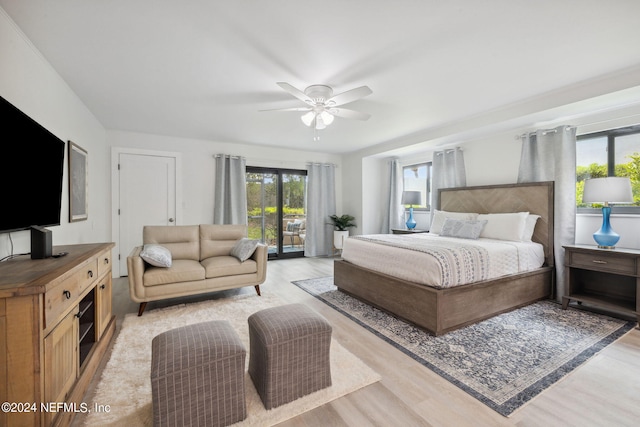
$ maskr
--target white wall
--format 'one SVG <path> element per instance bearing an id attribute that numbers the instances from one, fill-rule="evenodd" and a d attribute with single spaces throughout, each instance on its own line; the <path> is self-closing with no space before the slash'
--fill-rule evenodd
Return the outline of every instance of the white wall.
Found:
<path id="1" fill-rule="evenodd" d="M 39 52 L 0 7 L 0 93 L 3 97 L 62 140 L 76 143 L 88 151 L 89 188 L 88 193 L 89 208 L 87 221 L 68 223 L 69 212 L 66 158 L 62 200 L 61 225 L 50 228 L 54 245 L 106 241 L 110 241 L 110 209 L 109 155 L 105 130 Z M 25 253 L 30 251 L 30 231 L 21 231 L 0 234 L 0 258 L 13 253 Z M 18 138 L 10 140 L 5 128 L 5 138 L 2 143 L 29 143 Z M 38 171 L 22 171 L 12 179 L 28 179 L 29 174 Z M 11 160 L 2 158 L 3 167 L 9 167 Z M 16 203 L 3 199 L 3 203 Z M 2 209 L 11 208 L 5 204 Z M 2 185 L 11 185 L 10 181 Z"/>
<path id="2" fill-rule="evenodd" d="M 513 183 L 517 181 L 521 147 L 521 142 L 515 140 L 513 132 L 496 135 L 476 141 L 460 144 L 463 149 L 465 164 L 467 181 L 467 185 L 487 185 Z"/>
<path id="3" fill-rule="evenodd" d="M 342 209 L 337 208 L 337 215 L 348 214 L 354 216 L 357 228 L 350 230 L 350 234 L 361 234 L 364 227 L 363 224 L 363 166 L 361 157 L 353 156 L 343 156 L 342 161 L 342 190 L 343 198 Z M 375 208 L 379 208 L 380 204 L 374 204 Z"/>
<path id="4" fill-rule="evenodd" d="M 342 194 L 341 190 L 342 174 L 341 157 L 318 152 L 300 151 L 242 144 L 218 142 L 120 131 L 107 131 L 107 141 L 111 147 L 176 152 L 181 153 L 182 167 L 182 215 L 178 215 L 182 224 L 210 223 L 213 218 L 214 174 L 214 154 L 226 154 L 244 156 L 247 160 L 247 166 L 272 167 L 307 170 L 307 162 L 336 163 L 336 201 L 339 212 L 342 206 Z"/>
<path id="5" fill-rule="evenodd" d="M 362 176 L 367 176 L 371 178 L 363 181 L 363 199 L 382 207 L 381 209 L 372 209 L 363 211 L 362 217 L 357 230 L 353 230 L 351 234 L 367 234 L 376 233 L 382 229 L 385 213 L 385 207 L 388 202 L 389 192 L 388 182 L 389 172 L 389 168 L 386 159 L 370 158 L 364 158 L 362 161 Z"/>
<path id="6" fill-rule="evenodd" d="M 432 149 L 425 149 L 399 157 L 402 166 L 431 160 L 434 151 L 453 146 L 461 146 L 464 152 L 467 181 L 468 186 L 515 183 L 517 179 L 521 147 L 521 143 L 515 136 L 536 127 L 533 123 L 530 128 L 518 128 L 486 135 L 473 139 L 469 137 L 457 144 L 450 144 Z M 640 112 L 637 106 L 630 108 L 622 108 L 614 111 L 596 112 L 565 124 L 577 125 L 579 135 L 608 129 L 633 125 L 640 123 Z M 622 247 L 640 249 L 640 215 L 611 215 L 612 228 L 622 236 L 617 247 Z M 576 228 L 576 244 L 595 244 L 591 235 L 600 227 L 602 219 L 600 215 L 577 215 Z M 360 190 L 354 186 L 345 189 L 345 193 L 354 194 L 359 190 L 363 196 L 363 212 L 359 212 L 355 215 L 367 216 L 369 211 L 379 211 L 385 208 L 379 199 L 371 196 L 364 190 L 367 184 L 363 184 Z M 354 153 L 350 155 L 351 161 L 356 162 L 359 156 L 364 159 L 368 157 L 375 158 L 397 156 L 394 151 L 372 154 L 370 150 L 364 154 Z M 429 217 L 425 212 L 414 213 L 418 228 L 427 228 Z M 368 174 L 364 170 L 362 182 L 377 182 L 379 178 L 373 174 Z M 548 125 L 543 128 L 555 127 L 555 125 Z"/>

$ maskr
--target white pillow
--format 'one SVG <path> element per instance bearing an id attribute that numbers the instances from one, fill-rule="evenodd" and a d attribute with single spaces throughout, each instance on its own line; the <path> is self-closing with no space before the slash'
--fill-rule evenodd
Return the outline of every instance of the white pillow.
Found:
<path id="1" fill-rule="evenodd" d="M 243 262 L 252 256 L 259 242 L 257 239 L 241 238 L 243 239 L 238 240 L 232 249 L 230 255 L 235 257 L 241 262 Z"/>
<path id="2" fill-rule="evenodd" d="M 521 240 L 524 242 L 532 242 L 532 237 L 535 227 L 537 221 L 540 217 L 540 215 L 529 214 L 525 223 L 525 226 Z"/>
<path id="3" fill-rule="evenodd" d="M 473 220 L 477 219 L 478 215 L 477 213 L 450 212 L 446 211 L 434 210 L 433 219 L 429 230 L 430 234 L 440 234 L 445 221 L 448 218 L 463 220 Z"/>
<path id="4" fill-rule="evenodd" d="M 493 239 L 515 241 L 521 241 L 524 231 L 527 218 L 529 214 L 528 212 L 521 212 L 517 213 L 504 213 L 482 214 L 478 215 L 478 220 L 487 220 L 487 223 L 479 237 Z"/>
<path id="5" fill-rule="evenodd" d="M 149 264 L 153 266 L 160 267 L 171 267 L 172 263 L 172 256 L 170 251 L 166 248 L 160 245 L 156 244 L 145 244 L 141 253 L 140 252 L 140 257 Z"/>
<path id="6" fill-rule="evenodd" d="M 460 220 L 448 218 L 445 221 L 441 231 L 440 236 L 447 237 L 453 237 L 469 239 L 478 239 L 483 229 L 487 222 L 486 220 L 482 221 L 478 220 Z"/>

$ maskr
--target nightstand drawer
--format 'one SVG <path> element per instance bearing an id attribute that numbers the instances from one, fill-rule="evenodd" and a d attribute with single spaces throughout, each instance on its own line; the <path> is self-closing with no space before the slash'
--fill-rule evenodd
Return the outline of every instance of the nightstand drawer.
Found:
<path id="1" fill-rule="evenodd" d="M 608 254 L 604 253 L 600 254 L 584 253 L 572 252 L 570 255 L 569 265 L 573 267 L 582 268 L 591 270 L 613 272 L 623 274 L 636 275 L 636 258 L 628 257 L 624 257 L 614 254 Z"/>

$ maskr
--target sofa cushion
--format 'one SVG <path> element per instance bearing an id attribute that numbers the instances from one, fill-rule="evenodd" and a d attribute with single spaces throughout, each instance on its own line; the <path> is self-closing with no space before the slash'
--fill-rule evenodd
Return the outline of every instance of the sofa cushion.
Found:
<path id="1" fill-rule="evenodd" d="M 171 253 L 173 260 L 182 259 L 198 261 L 200 258 L 199 225 L 192 225 L 188 226 L 143 226 L 143 244 L 158 244 L 168 249 Z"/>
<path id="2" fill-rule="evenodd" d="M 236 258 L 232 256 L 217 256 L 200 261 L 205 270 L 206 279 L 212 278 L 244 274 L 252 274 L 257 272 L 257 264 L 253 259 L 249 259 L 244 262 L 241 262 Z"/>
<path id="3" fill-rule="evenodd" d="M 205 280 L 205 269 L 198 261 L 188 260 L 174 260 L 170 268 L 148 267 L 145 271 L 143 277 L 143 286 L 153 286 L 174 283 L 201 280 Z"/>
<path id="4" fill-rule="evenodd" d="M 201 224 L 199 229 L 200 249 L 200 261 L 214 256 L 218 256 L 222 255 L 227 256 L 229 255 L 236 242 L 242 238 L 247 237 L 247 225 L 235 225 Z"/>

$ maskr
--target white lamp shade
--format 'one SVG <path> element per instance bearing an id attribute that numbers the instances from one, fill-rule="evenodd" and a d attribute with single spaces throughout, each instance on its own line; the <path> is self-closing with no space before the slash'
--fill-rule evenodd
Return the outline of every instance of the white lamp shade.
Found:
<path id="1" fill-rule="evenodd" d="M 318 113 L 315 111 L 310 111 L 305 114 L 301 116 L 301 120 L 306 126 L 313 127 L 316 129 L 321 130 L 325 128 L 333 122 L 334 116 L 329 113 L 325 111 Z"/>
<path id="2" fill-rule="evenodd" d="M 633 202 L 633 196 L 630 181 L 628 177 L 607 177 L 605 178 L 597 178 L 585 180 L 582 202 L 586 203 L 628 203 Z"/>
<path id="3" fill-rule="evenodd" d="M 324 124 L 328 126 L 329 125 L 333 122 L 334 118 L 334 116 L 326 111 L 323 111 L 319 114 Z"/>
<path id="4" fill-rule="evenodd" d="M 421 205 L 421 192 L 419 191 L 403 191 L 401 204 L 406 205 Z"/>
<path id="5" fill-rule="evenodd" d="M 310 111 L 302 116 L 301 115 L 301 119 L 306 126 L 311 126 L 314 120 L 315 116 L 315 112 L 311 111 Z"/>

